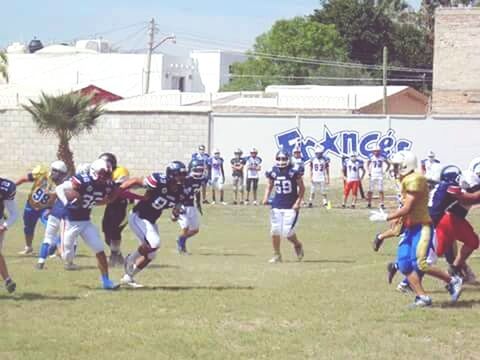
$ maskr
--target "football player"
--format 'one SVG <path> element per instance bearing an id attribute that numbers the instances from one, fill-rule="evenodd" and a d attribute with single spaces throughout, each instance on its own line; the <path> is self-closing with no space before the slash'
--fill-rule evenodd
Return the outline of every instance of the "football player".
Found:
<path id="1" fill-rule="evenodd" d="M 162 214 L 163 210 L 173 208 L 172 217 L 173 220 L 178 220 L 180 213 L 181 206 L 184 200 L 184 184 L 187 173 L 187 169 L 183 163 L 179 161 L 174 161 L 167 166 L 166 175 L 156 172 L 145 178 L 132 178 L 123 183 L 120 187 L 120 190 L 125 190 L 135 186 L 140 186 L 146 188 L 145 199 L 138 202 L 129 216 L 129 226 L 137 238 L 140 244 L 137 250 L 126 257 L 124 266 L 125 272 L 120 283 L 133 287 L 140 286 L 134 281 L 134 276 L 144 269 L 156 256 L 157 251 L 160 246 L 160 236 L 158 227 L 156 223 L 159 218 Z"/>
<path id="2" fill-rule="evenodd" d="M 220 203 L 224 205 L 228 204 L 224 200 L 224 192 L 223 187 L 225 180 L 224 165 L 224 159 L 220 155 L 220 150 L 216 149 L 214 151 L 213 157 L 210 158 L 207 163 L 210 170 L 210 183 L 212 187 L 212 204 L 216 204 L 216 190 L 219 190 L 220 194 Z"/>
<path id="3" fill-rule="evenodd" d="M 314 150 L 315 156 L 311 161 L 310 164 L 311 189 L 308 206 L 313 208 L 313 203 L 316 191 L 319 190 L 323 197 L 323 206 L 328 206 L 327 192 L 327 188 L 329 184 L 330 180 L 329 167 L 330 159 L 323 154 L 324 150 L 323 145 L 317 145 Z"/>
<path id="4" fill-rule="evenodd" d="M 16 284 L 9 275 L 8 269 L 4 258 L 2 254 L 2 249 L 5 238 L 5 234 L 14 223 L 18 217 L 18 210 L 15 202 L 16 186 L 14 182 L 0 177 L 0 274 L 5 284 L 6 289 L 9 293 L 13 293 L 16 288 Z M 5 208 L 8 213 L 8 218 L 5 218 L 4 213 Z"/>
<path id="5" fill-rule="evenodd" d="M 300 145 L 297 144 L 294 148 L 292 154 L 293 152 L 293 155 L 291 159 L 292 166 L 303 176 L 305 171 L 305 164 L 302 157 L 302 153 Z"/>
<path id="6" fill-rule="evenodd" d="M 104 234 L 106 243 L 110 249 L 109 266 L 112 267 L 119 265 L 123 265 L 124 259 L 121 250 L 121 242 L 122 238 L 121 233 L 126 225 L 125 221 L 127 212 L 128 201 L 125 197 L 117 196 L 115 200 L 107 204 L 102 221 L 102 230 Z M 112 178 L 113 182 L 118 186 L 128 179 L 129 175 L 129 171 L 125 167 L 117 166 L 117 159 L 115 155 L 111 153 L 103 153 L 98 158 L 103 159 L 109 163 L 113 171 Z"/>
<path id="7" fill-rule="evenodd" d="M 271 170 L 266 172 L 268 182 L 263 201 L 264 206 L 268 204 L 270 195 L 274 190 L 274 196 L 271 203 L 272 207 L 270 216 L 271 224 L 271 233 L 274 256 L 269 262 L 272 263 L 277 263 L 282 261 L 280 246 L 281 237 L 286 238 L 293 244 L 296 256 L 300 262 L 304 256 L 302 243 L 298 239 L 295 230 L 299 215 L 299 211 L 303 200 L 305 189 L 301 173 L 292 166 L 290 162 L 290 155 L 281 149 L 276 155 L 276 164 Z"/>
<path id="8" fill-rule="evenodd" d="M 18 254 L 25 255 L 33 254 L 32 244 L 36 225 L 39 219 L 47 214 L 52 207 L 56 199 L 55 192 L 55 187 L 63 181 L 67 174 L 67 167 L 63 161 L 57 160 L 50 165 L 50 169 L 40 165 L 35 167 L 31 172 L 17 180 L 16 185 L 18 186 L 24 183 L 29 182 L 33 183 L 25 205 L 23 217 L 24 224 L 25 248 Z"/>
<path id="9" fill-rule="evenodd" d="M 437 164 L 441 162 L 436 158 L 436 157 L 434 152 L 430 150 L 427 155 L 427 158 L 423 159 L 421 162 L 421 168 L 423 175 L 424 175 L 428 178 L 429 178 L 433 175 L 430 172 L 433 164 Z"/>
<path id="10" fill-rule="evenodd" d="M 384 192 L 383 187 L 384 171 L 388 172 L 390 167 L 389 161 L 382 155 L 380 146 L 376 145 L 372 151 L 372 153 L 368 160 L 367 165 L 369 180 L 369 190 L 367 194 L 367 208 L 371 208 L 371 204 L 373 193 L 375 189 L 379 192 L 380 200 L 380 208 L 384 210 Z"/>
<path id="11" fill-rule="evenodd" d="M 205 170 L 205 176 L 207 176 L 208 172 L 208 164 L 207 164 L 210 157 L 208 153 L 205 152 L 205 145 L 199 145 L 198 150 L 198 152 L 192 154 L 192 156 L 191 160 L 197 160 L 204 166 Z M 207 185 L 206 181 L 202 186 L 202 192 L 203 204 L 207 204 L 209 203 L 206 197 L 206 183 Z"/>
<path id="12" fill-rule="evenodd" d="M 241 149 L 237 149 L 234 153 L 234 158 L 231 159 L 232 173 L 232 182 L 234 197 L 233 205 L 237 205 L 238 203 L 243 204 L 244 200 L 244 173 L 245 159 L 241 157 L 243 153 Z M 240 202 L 238 199 L 238 194 L 240 191 Z"/>
<path id="13" fill-rule="evenodd" d="M 108 270 L 108 262 L 104 251 L 104 247 L 97 228 L 91 221 L 91 211 L 94 206 L 107 203 L 115 198 L 115 185 L 112 180 L 112 170 L 110 164 L 103 159 L 97 159 L 92 163 L 88 174 L 84 174 L 80 173 L 73 176 L 67 181 L 57 187 L 56 191 L 59 198 L 67 208 L 65 220 L 64 247 L 62 256 L 67 270 L 73 270 L 74 247 L 76 238 L 80 235 L 84 241 L 95 253 L 101 275 L 102 287 L 107 290 L 112 290 L 117 289 L 119 285 L 115 284 L 110 280 Z"/>
<path id="14" fill-rule="evenodd" d="M 424 273 L 444 281 L 451 296 L 452 302 L 456 302 L 461 294 L 462 286 L 462 279 L 457 276 L 451 276 L 446 272 L 432 265 L 435 258 L 433 247 L 433 225 L 428 211 L 429 191 L 426 177 L 414 171 L 418 165 L 416 156 L 410 151 L 401 150 L 390 159 L 396 174 L 401 182 L 402 202 L 403 206 L 390 214 L 381 211 L 371 211 L 370 221 L 390 221 L 401 218 L 405 229 L 398 246 L 397 259 L 398 268 L 407 278 L 409 284 L 416 296 L 413 305 L 417 307 L 431 306 L 433 300 L 426 294 L 422 284 L 422 280 Z"/>
<path id="15" fill-rule="evenodd" d="M 361 160 L 357 158 L 357 154 L 353 152 L 344 162 L 343 165 L 344 183 L 345 183 L 343 203 L 342 204 L 342 208 L 345 208 L 347 200 L 351 191 L 352 195 L 351 209 L 355 208 L 356 204 L 359 187 L 363 179 L 365 174 L 365 170 L 363 164 Z"/>
<path id="16" fill-rule="evenodd" d="M 255 147 L 250 152 L 250 156 L 246 158 L 246 166 L 247 170 L 246 181 L 246 192 L 247 190 L 246 202 L 247 206 L 249 204 L 250 190 L 253 194 L 253 205 L 257 205 L 257 195 L 259 176 L 261 170 L 261 166 L 262 160 L 258 155 L 258 151 Z"/>
<path id="17" fill-rule="evenodd" d="M 202 185 L 205 181 L 204 170 L 204 166 L 195 159 L 191 164 L 191 168 L 189 174 L 185 179 L 184 186 L 184 197 L 183 210 L 180 214 L 178 221 L 181 228 L 181 232 L 177 242 L 177 249 L 179 254 L 183 255 L 187 255 L 189 254 L 186 247 L 186 243 L 187 239 L 199 233 L 200 222 L 199 213 L 202 214 L 200 195 L 200 190 Z"/>

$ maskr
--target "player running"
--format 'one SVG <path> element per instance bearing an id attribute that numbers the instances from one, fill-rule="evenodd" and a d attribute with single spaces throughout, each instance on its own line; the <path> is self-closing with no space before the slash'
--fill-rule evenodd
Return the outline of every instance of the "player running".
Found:
<path id="1" fill-rule="evenodd" d="M 195 160 L 191 163 L 191 167 L 189 175 L 185 178 L 184 185 L 184 197 L 183 210 L 180 214 L 178 221 L 181 228 L 181 232 L 177 242 L 177 249 L 179 254 L 183 255 L 187 255 L 189 254 L 186 247 L 186 243 L 187 239 L 199 233 L 200 221 L 199 213 L 202 214 L 200 195 L 201 186 L 205 181 L 203 164 Z"/>
<path id="2" fill-rule="evenodd" d="M 224 159 L 220 155 L 220 150 L 216 149 L 215 148 L 213 157 L 210 158 L 207 163 L 209 168 L 210 178 L 210 182 L 212 189 L 212 204 L 216 204 L 216 190 L 219 190 L 220 194 L 220 203 L 224 205 L 228 205 L 224 200 L 224 192 L 223 187 L 225 180 L 224 165 Z"/>
<path id="3" fill-rule="evenodd" d="M 257 195 L 259 176 L 261 170 L 261 166 L 262 160 L 258 155 L 258 151 L 255 147 L 250 152 L 250 156 L 246 158 L 246 166 L 247 170 L 246 181 L 246 186 L 247 194 L 245 203 L 249 205 L 250 191 L 252 191 L 253 195 L 253 205 L 257 205 Z"/>
<path id="4" fill-rule="evenodd" d="M 342 205 L 342 209 L 346 207 L 346 203 L 351 192 L 352 196 L 351 208 L 354 209 L 356 205 L 358 191 L 365 174 L 365 170 L 363 165 L 363 161 L 357 158 L 356 152 L 355 154 L 354 152 L 350 154 L 349 158 L 345 159 L 343 166 L 344 181 L 345 185 L 344 192 L 344 196 Z"/>
<path id="5" fill-rule="evenodd" d="M 110 280 L 108 272 L 108 264 L 104 249 L 103 243 L 97 228 L 91 221 L 91 211 L 94 206 L 104 204 L 114 198 L 114 194 L 115 186 L 111 179 L 112 173 L 110 164 L 103 159 L 97 159 L 92 163 L 88 174 L 84 174 L 80 173 L 73 176 L 67 181 L 57 187 L 56 191 L 59 198 L 67 208 L 65 220 L 64 246 L 62 255 L 65 262 L 65 268 L 68 270 L 74 270 L 73 260 L 75 253 L 74 247 L 76 238 L 80 235 L 84 241 L 94 252 L 96 256 L 98 265 L 101 275 L 102 287 L 107 290 L 113 290 L 119 287 Z"/>
<path id="6" fill-rule="evenodd" d="M 0 274 L 5 284 L 6 289 L 9 293 L 13 293 L 16 288 L 16 283 L 10 277 L 5 259 L 2 253 L 3 243 L 5 239 L 5 234 L 14 223 L 18 217 L 18 210 L 15 202 L 16 186 L 14 182 L 0 177 Z M 8 213 L 8 218 L 5 218 L 4 211 L 6 209 Z"/>
<path id="7" fill-rule="evenodd" d="M 50 165 L 50 169 L 40 165 L 36 167 L 25 176 L 16 181 L 16 186 L 29 182 L 33 183 L 25 205 L 23 217 L 24 224 L 25 246 L 24 250 L 19 252 L 20 255 L 29 255 L 33 253 L 32 244 L 36 225 L 38 221 L 42 216 L 46 216 L 56 200 L 55 191 L 55 187 L 63 181 L 67 174 L 67 167 L 63 161 L 57 160 Z"/>
<path id="8" fill-rule="evenodd" d="M 456 302 L 461 294 L 462 286 L 462 279 L 457 276 L 452 276 L 431 264 L 436 260 L 433 248 L 433 226 L 428 211 L 429 192 L 426 177 L 414 171 L 418 167 L 416 156 L 410 151 L 403 150 L 395 154 L 390 161 L 394 167 L 394 171 L 400 180 L 403 206 L 390 214 L 379 211 L 371 211 L 370 221 L 391 221 L 399 218 L 403 219 L 404 230 L 398 247 L 397 258 L 398 269 L 407 277 L 410 286 L 416 295 L 413 305 L 417 307 L 431 306 L 432 300 L 425 292 L 422 283 L 423 274 L 428 274 L 444 281 L 451 296 L 452 302 Z"/>
<path id="9" fill-rule="evenodd" d="M 232 169 L 232 185 L 234 194 L 234 198 L 233 205 L 237 205 L 238 203 L 243 204 L 244 202 L 244 173 L 245 159 L 241 157 L 243 153 L 241 149 L 237 149 L 234 153 L 234 157 L 230 161 Z M 238 193 L 240 193 L 240 201 L 238 198 Z"/>
<path id="10" fill-rule="evenodd" d="M 198 150 L 198 152 L 192 154 L 191 160 L 197 160 L 204 166 L 205 172 L 205 176 L 207 176 L 208 172 L 208 164 L 207 164 L 210 157 L 208 153 L 205 152 L 205 145 L 199 145 Z M 206 181 L 202 186 L 202 192 L 203 204 L 207 204 L 209 203 L 206 197 L 206 183 L 207 185 Z"/>
<path id="11" fill-rule="evenodd" d="M 384 203 L 384 189 L 383 185 L 384 177 L 384 173 L 389 171 L 390 167 L 389 161 L 382 155 L 380 147 L 377 144 L 372 151 L 372 153 L 367 163 L 368 174 L 369 178 L 369 190 L 367 194 L 367 208 L 371 208 L 371 203 L 374 189 L 379 192 L 380 200 L 380 208 L 383 209 L 385 208 Z M 386 165 L 386 168 L 383 167 Z"/>
<path id="12" fill-rule="evenodd" d="M 330 180 L 330 176 L 329 169 L 330 159 L 323 154 L 324 150 L 323 145 L 317 145 L 314 150 L 315 157 L 311 160 L 310 164 L 310 168 L 311 188 L 309 200 L 308 207 L 313 207 L 313 202 L 315 197 L 315 193 L 319 190 L 323 197 L 323 206 L 326 207 L 328 206 L 327 192 Z"/>
<path id="13" fill-rule="evenodd" d="M 140 201 L 133 209 L 129 216 L 129 226 L 137 238 L 140 244 L 137 250 L 126 257 L 124 267 L 125 273 L 121 280 L 121 283 L 132 287 L 137 287 L 142 286 L 135 282 L 134 277 L 140 272 L 154 259 L 161 244 L 159 230 L 156 222 L 162 214 L 163 210 L 170 208 L 174 208 L 173 215 L 173 219 L 178 219 L 180 212 L 180 208 L 184 200 L 184 184 L 187 173 L 187 169 L 183 163 L 179 161 L 174 161 L 167 166 L 166 175 L 156 172 L 145 178 L 132 178 L 123 183 L 120 187 L 121 191 L 126 190 L 134 186 L 138 186 L 146 188 L 145 199 Z"/>
<path id="14" fill-rule="evenodd" d="M 295 230 L 299 215 L 299 211 L 302 203 L 305 190 L 302 175 L 291 165 L 289 154 L 281 149 L 276 155 L 276 165 L 271 170 L 266 172 L 268 182 L 263 201 L 264 206 L 268 204 L 270 195 L 274 190 L 274 196 L 271 203 L 272 207 L 270 215 L 271 225 L 271 233 L 274 256 L 269 262 L 272 263 L 277 263 L 282 261 L 280 246 L 281 237 L 286 238 L 292 243 L 298 260 L 302 261 L 304 254 L 302 243 L 298 239 Z"/>

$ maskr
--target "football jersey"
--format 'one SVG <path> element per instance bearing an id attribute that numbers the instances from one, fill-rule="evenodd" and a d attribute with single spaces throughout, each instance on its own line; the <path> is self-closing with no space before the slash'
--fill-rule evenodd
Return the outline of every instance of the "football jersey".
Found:
<path id="1" fill-rule="evenodd" d="M 137 213 L 140 218 L 150 221 L 152 224 L 156 222 L 161 215 L 164 209 L 173 208 L 175 205 L 180 204 L 184 201 L 183 187 L 179 185 L 175 191 L 171 191 L 168 187 L 166 176 L 160 173 L 153 173 L 145 179 L 144 184 L 147 189 L 145 196 L 147 198 L 138 202 L 133 211 Z"/>
<path id="2" fill-rule="evenodd" d="M 56 185 L 50 177 L 48 168 L 40 165 L 34 168 L 28 175 L 28 180 L 34 183 L 33 184 L 27 199 L 28 202 L 31 207 L 36 210 L 39 210 L 52 207 L 54 202 L 56 198 L 55 191 Z"/>
<path id="3" fill-rule="evenodd" d="M 2 178 L 0 178 L 0 218 L 4 218 L 4 212 L 5 208 L 4 201 L 13 200 L 14 200 L 16 193 L 16 187 L 15 183 L 9 180 Z"/>
<path id="4" fill-rule="evenodd" d="M 259 171 L 262 160 L 261 158 L 257 156 L 256 157 L 248 156 L 246 160 L 247 174 L 247 178 L 259 178 Z"/>
<path id="5" fill-rule="evenodd" d="M 102 201 L 105 197 L 109 195 L 114 191 L 115 185 L 112 181 L 102 182 L 95 181 L 89 174 L 79 173 L 71 177 L 70 181 L 76 186 L 76 191 L 80 194 L 80 198 L 78 202 L 72 205 L 67 205 L 67 210 L 66 215 L 67 219 L 74 221 L 89 221 L 92 209 L 96 204 L 96 202 Z"/>
<path id="6" fill-rule="evenodd" d="M 326 180 L 326 171 L 329 166 L 329 164 L 330 160 L 326 157 L 322 156 L 320 159 L 316 157 L 315 157 L 311 160 L 312 176 L 312 181 L 318 182 L 322 182 Z"/>
<path id="7" fill-rule="evenodd" d="M 435 227 L 443 216 L 446 210 L 455 203 L 456 203 L 456 199 L 452 195 L 447 192 L 448 189 L 452 184 L 443 181 L 438 184 L 430 191 L 429 200 L 429 213 L 433 223 Z"/>
<path id="8" fill-rule="evenodd" d="M 441 162 L 440 161 L 436 159 L 433 159 L 433 161 L 428 158 L 421 160 L 422 168 L 426 169 L 425 170 L 425 175 L 427 178 L 431 178 L 431 169 L 433 164 L 437 164 Z"/>
<path id="9" fill-rule="evenodd" d="M 207 166 L 208 161 L 210 157 L 207 153 L 203 153 L 203 154 L 196 152 L 198 153 L 193 153 L 192 156 L 191 160 L 197 160 L 202 165 L 205 167 Z"/>
<path id="10" fill-rule="evenodd" d="M 416 193 L 419 197 L 415 203 L 410 213 L 405 218 L 404 224 L 409 227 L 414 225 L 423 224 L 430 224 L 431 220 L 428 209 L 429 197 L 429 191 L 426 177 L 416 172 L 412 172 L 404 177 L 401 181 L 401 186 L 402 202 L 405 203 L 405 199 L 408 192 Z"/>
<path id="11" fill-rule="evenodd" d="M 218 178 L 222 178 L 223 176 L 222 170 L 224 161 L 224 159 L 220 157 L 212 157 L 208 160 L 208 164 L 211 170 L 210 172 L 211 178 L 212 179 Z"/>
<path id="12" fill-rule="evenodd" d="M 353 161 L 349 158 L 345 160 L 344 165 L 345 170 L 347 179 L 347 181 L 359 181 L 360 179 L 360 168 L 363 168 L 363 163 L 362 161 L 357 159 L 358 160 Z"/>
<path id="13" fill-rule="evenodd" d="M 240 158 L 237 157 L 233 158 L 232 158 L 230 162 L 232 166 L 245 165 L 246 162 L 244 158 Z M 243 177 L 243 167 L 242 170 L 237 170 L 233 169 L 232 172 L 232 176 L 237 177 Z"/>
<path id="14" fill-rule="evenodd" d="M 119 166 L 113 171 L 112 176 L 112 181 L 116 184 L 120 185 L 121 184 L 126 180 L 127 180 L 129 176 L 129 172 L 128 171 L 125 167 Z M 107 204 L 107 207 L 115 206 L 118 204 L 122 204 L 120 205 L 125 206 L 128 202 L 128 200 L 120 196 L 119 196 L 111 203 Z"/>
<path id="15" fill-rule="evenodd" d="M 196 178 L 189 176 L 187 176 L 185 180 L 184 187 L 184 200 L 183 204 L 186 206 L 194 206 L 195 195 L 199 192 L 204 182 L 205 181 L 203 177 L 201 178 Z"/>
<path id="16" fill-rule="evenodd" d="M 271 170 L 266 172 L 266 176 L 268 179 L 273 181 L 274 196 L 271 202 L 272 208 L 283 209 L 291 209 L 295 202 L 297 201 L 298 195 L 297 179 L 301 177 L 301 175 L 298 171 L 294 169 L 292 165 L 288 165 L 287 167 L 281 168 L 274 166 Z"/>
<path id="17" fill-rule="evenodd" d="M 377 156 L 376 156 L 372 154 L 369 159 L 369 169 L 368 169 L 372 179 L 383 179 L 384 173 L 384 165 L 386 161 L 385 157 L 381 155 Z"/>
<path id="18" fill-rule="evenodd" d="M 303 162 L 302 158 L 298 158 L 292 157 L 291 160 L 293 167 L 297 172 L 303 176 L 304 175 L 305 167 L 304 160 Z"/>

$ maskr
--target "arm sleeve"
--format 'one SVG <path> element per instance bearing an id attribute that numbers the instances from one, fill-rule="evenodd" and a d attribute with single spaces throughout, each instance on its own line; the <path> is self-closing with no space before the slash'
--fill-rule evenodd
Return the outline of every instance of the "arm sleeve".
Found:
<path id="1" fill-rule="evenodd" d="M 65 205 L 69 204 L 68 203 L 68 199 L 67 199 L 65 194 L 65 190 L 69 190 L 73 189 L 73 185 L 71 181 L 67 181 L 56 187 L 56 191 L 55 189 L 58 199 Z"/>
<path id="2" fill-rule="evenodd" d="M 5 200 L 4 203 L 6 208 L 8 212 L 8 218 L 4 223 L 4 224 L 8 229 L 15 222 L 18 217 L 18 212 L 16 204 L 16 203 L 13 199 L 11 200 Z"/>

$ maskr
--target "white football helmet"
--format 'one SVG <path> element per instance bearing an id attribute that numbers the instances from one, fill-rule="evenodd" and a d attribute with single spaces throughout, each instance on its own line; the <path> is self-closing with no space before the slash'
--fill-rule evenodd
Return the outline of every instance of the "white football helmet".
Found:
<path id="1" fill-rule="evenodd" d="M 63 161 L 59 160 L 52 162 L 50 166 L 50 176 L 54 182 L 59 182 L 63 180 L 66 176 L 68 172 L 68 169 L 66 165 Z"/>
<path id="2" fill-rule="evenodd" d="M 430 150 L 427 155 L 428 158 L 433 159 L 435 158 L 435 154 L 434 152 Z"/>
<path id="3" fill-rule="evenodd" d="M 217 149 L 215 149 L 213 153 L 215 157 L 220 157 L 220 151 L 217 147 Z"/>
<path id="4" fill-rule="evenodd" d="M 89 173 L 93 180 L 98 181 L 106 181 L 111 178 L 112 174 L 112 169 L 110 164 L 105 160 L 100 158 L 100 159 L 95 160 L 90 166 L 90 168 Z"/>
<path id="5" fill-rule="evenodd" d="M 376 143 L 372 149 L 372 152 L 380 152 L 381 150 L 380 146 L 377 144 Z"/>
<path id="6" fill-rule="evenodd" d="M 88 174 L 89 174 L 90 170 L 90 164 L 88 163 L 80 163 L 76 168 L 77 173 Z"/>
<path id="7" fill-rule="evenodd" d="M 418 165 L 417 157 L 413 152 L 406 150 L 401 150 L 393 155 L 391 159 L 391 163 L 397 168 L 395 169 L 399 175 L 404 176 L 408 174 L 416 169 Z"/>
<path id="8" fill-rule="evenodd" d="M 251 156 L 253 154 L 257 155 L 258 154 L 258 150 L 254 147 L 253 147 L 250 152 Z"/>
<path id="9" fill-rule="evenodd" d="M 357 156 L 356 152 L 351 152 L 349 156 L 352 161 L 356 161 L 357 160 Z"/>
<path id="10" fill-rule="evenodd" d="M 468 170 L 474 174 L 475 174 L 480 177 L 480 157 L 477 157 L 472 160 L 469 165 Z"/>

